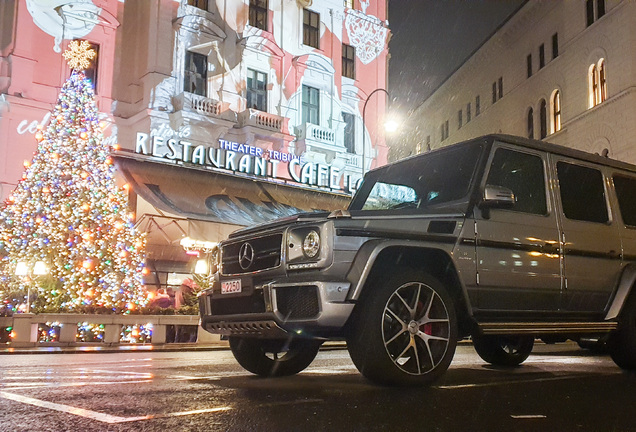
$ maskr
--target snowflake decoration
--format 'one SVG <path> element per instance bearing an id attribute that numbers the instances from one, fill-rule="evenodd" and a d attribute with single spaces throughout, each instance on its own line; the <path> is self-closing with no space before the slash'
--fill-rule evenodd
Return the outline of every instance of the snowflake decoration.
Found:
<path id="1" fill-rule="evenodd" d="M 63 57 L 67 60 L 68 65 L 73 69 L 78 70 L 84 70 L 88 68 L 92 59 L 96 57 L 96 53 L 95 50 L 91 49 L 89 41 L 84 40 L 80 42 L 75 40 L 69 43 L 69 49 L 63 53 Z"/>

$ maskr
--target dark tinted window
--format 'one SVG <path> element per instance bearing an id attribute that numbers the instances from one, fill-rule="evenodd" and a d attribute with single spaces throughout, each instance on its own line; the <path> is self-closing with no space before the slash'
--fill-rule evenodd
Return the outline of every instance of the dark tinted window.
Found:
<path id="1" fill-rule="evenodd" d="M 487 179 L 487 185 L 500 186 L 510 189 L 514 193 L 516 201 L 512 210 L 516 211 L 543 215 L 547 213 L 547 208 L 544 171 L 543 162 L 539 156 L 501 148 L 496 150 Z"/>
<path id="2" fill-rule="evenodd" d="M 474 144 L 460 146 L 424 154 L 420 157 L 408 159 L 376 170 L 366 175 L 361 187 L 356 194 L 350 205 L 349 210 L 393 210 L 402 209 L 417 212 L 464 198 L 467 202 L 469 188 L 482 147 Z"/>
<path id="3" fill-rule="evenodd" d="M 613 179 L 614 184 L 619 203 L 620 212 L 624 223 L 631 226 L 636 226 L 636 178 L 616 175 Z"/>
<path id="4" fill-rule="evenodd" d="M 602 173 L 595 169 L 564 162 L 557 162 L 557 169 L 560 191 L 560 195 L 564 213 L 568 219 L 604 223 L 608 221 L 608 214 Z"/>

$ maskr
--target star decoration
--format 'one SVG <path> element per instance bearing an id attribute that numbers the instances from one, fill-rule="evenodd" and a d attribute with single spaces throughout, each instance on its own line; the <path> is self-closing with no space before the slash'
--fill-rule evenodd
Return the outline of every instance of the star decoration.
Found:
<path id="1" fill-rule="evenodd" d="M 74 40 L 69 43 L 69 49 L 64 52 L 63 56 L 67 61 L 68 65 L 73 69 L 78 70 L 86 70 L 90 65 L 90 60 L 96 57 L 96 51 L 90 48 L 90 44 L 87 40 L 79 41 Z"/>

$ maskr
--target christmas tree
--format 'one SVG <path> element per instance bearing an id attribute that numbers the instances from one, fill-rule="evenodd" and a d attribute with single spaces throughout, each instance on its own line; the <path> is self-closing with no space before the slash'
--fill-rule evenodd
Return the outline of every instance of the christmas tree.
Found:
<path id="1" fill-rule="evenodd" d="M 144 266 L 145 237 L 135 230 L 126 190 L 117 186 L 109 146 L 104 143 L 92 84 L 80 70 L 86 68 L 92 52 L 87 43 L 71 42 L 71 49 L 64 54 L 74 71 L 63 86 L 48 126 L 37 134 L 38 148 L 31 163 L 24 162 L 26 169 L 21 180 L 0 211 L 0 267 L 1 271 L 0 291 L 5 307 L 17 311 L 24 311 L 27 303 L 34 312 L 128 312 L 146 305 L 146 293 L 142 285 Z M 41 275 L 45 266 L 48 270 L 47 275 Z M 34 267 L 37 262 L 40 271 Z"/>

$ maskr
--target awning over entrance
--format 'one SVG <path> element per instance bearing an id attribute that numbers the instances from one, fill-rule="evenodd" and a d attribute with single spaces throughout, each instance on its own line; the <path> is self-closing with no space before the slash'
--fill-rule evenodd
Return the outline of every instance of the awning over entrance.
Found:
<path id="1" fill-rule="evenodd" d="M 332 210 L 346 208 L 351 196 L 266 180 L 260 180 L 207 169 L 160 162 L 147 157 L 134 154 L 118 153 L 112 156 L 116 165 L 136 193 L 158 209 L 185 217 L 212 222 L 217 222 L 248 226 L 305 211 Z"/>

